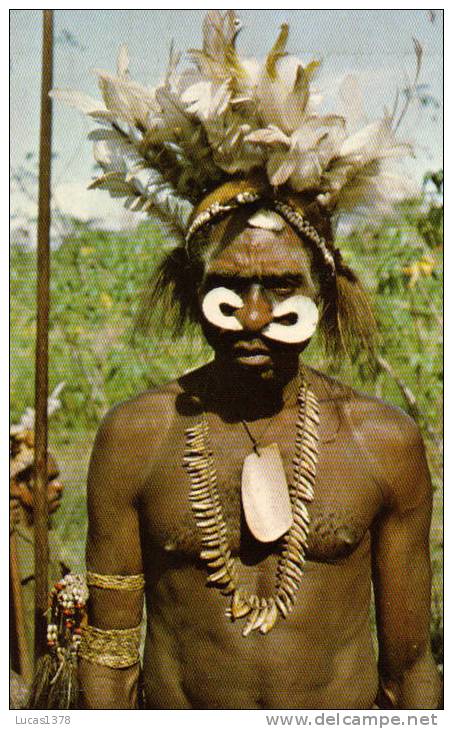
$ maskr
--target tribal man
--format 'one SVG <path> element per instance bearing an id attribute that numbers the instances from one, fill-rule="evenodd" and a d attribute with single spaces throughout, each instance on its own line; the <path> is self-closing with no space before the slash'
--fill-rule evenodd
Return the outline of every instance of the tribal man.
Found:
<path id="1" fill-rule="evenodd" d="M 34 540 L 33 527 L 34 523 L 33 500 L 34 476 L 34 440 L 33 423 L 27 422 L 25 415 L 20 423 L 12 425 L 10 429 L 10 499 L 9 503 L 10 515 L 10 690 L 11 708 L 24 708 L 27 692 L 27 668 L 31 665 L 34 641 L 34 592 L 35 588 L 33 544 Z M 61 578 L 69 569 L 62 556 L 62 545 L 49 519 L 49 531 L 48 535 L 50 551 L 49 580 L 52 584 Z M 59 469 L 52 454 L 48 453 L 48 474 L 47 497 L 49 514 L 53 514 L 61 505 L 63 486 L 59 479 Z"/>
<path id="2" fill-rule="evenodd" d="M 341 116 L 317 114 L 309 87 L 317 63 L 306 66 L 285 54 L 286 25 L 263 66 L 239 57 L 234 46 L 239 24 L 234 13 L 213 11 L 205 18 L 203 51 L 191 52 L 197 68 L 177 76 L 174 57 L 164 84 L 152 92 L 130 81 L 124 49 L 120 54 L 117 79 L 102 73 L 100 78 L 106 109 L 83 99 L 84 111 L 113 127 L 97 133 L 96 157 L 106 172 L 95 184 L 127 193 L 131 206 L 150 210 L 176 227 L 181 241 L 162 262 L 150 306 L 160 299 L 179 323 L 198 322 L 215 355 L 211 363 L 156 391 L 147 392 L 113 409 L 101 424 L 89 469 L 87 579 L 90 590 L 89 623 L 82 636 L 79 671 L 83 708 L 138 708 L 142 683 L 145 709 L 303 709 L 436 708 L 439 704 L 439 681 L 429 642 L 430 590 L 429 532 L 432 492 L 422 441 L 415 423 L 400 410 L 357 392 L 304 365 L 302 355 L 317 327 L 332 352 L 371 347 L 374 323 L 364 290 L 334 245 L 331 222 L 334 212 L 402 190 L 386 173 L 386 160 L 406 153 L 390 118 L 354 131 L 354 122 Z M 379 654 L 375 658 L 369 614 L 373 584 Z M 146 629 L 141 682 L 139 653 L 143 600 L 146 604 Z"/>

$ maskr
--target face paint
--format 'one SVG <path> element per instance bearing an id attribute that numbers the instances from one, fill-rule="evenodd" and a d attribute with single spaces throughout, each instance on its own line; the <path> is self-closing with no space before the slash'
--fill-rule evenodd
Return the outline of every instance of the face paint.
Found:
<path id="1" fill-rule="evenodd" d="M 262 334 L 270 339 L 285 343 L 302 343 L 311 337 L 315 331 L 318 322 L 319 316 L 318 308 L 311 298 L 301 295 L 295 295 L 276 305 L 273 309 L 273 321 L 263 329 Z M 280 323 L 275 320 L 294 313 L 298 317 L 294 324 L 286 324 Z"/>
<path id="2" fill-rule="evenodd" d="M 235 309 L 242 308 L 244 304 L 240 296 L 235 292 L 225 287 L 217 287 L 210 290 L 203 299 L 202 306 L 203 313 L 208 322 L 219 328 L 232 331 L 238 331 L 243 329 L 242 325 L 235 316 L 234 310 L 231 314 L 222 313 L 221 306 L 225 305 Z"/>
<path id="3" fill-rule="evenodd" d="M 302 343 L 311 337 L 315 331 L 319 317 L 318 308 L 311 298 L 301 295 L 295 295 L 276 305 L 273 309 L 273 321 L 262 330 L 262 334 L 270 339 L 284 343 Z M 228 306 L 236 310 L 245 306 L 242 298 L 235 292 L 225 287 L 216 287 L 208 292 L 202 301 L 202 310 L 205 317 L 210 323 L 219 328 L 231 331 L 239 331 L 243 329 L 243 325 L 239 322 L 235 315 L 235 310 L 227 314 L 222 311 L 222 306 Z M 291 324 L 283 324 L 277 320 L 292 314 L 298 318 Z"/>

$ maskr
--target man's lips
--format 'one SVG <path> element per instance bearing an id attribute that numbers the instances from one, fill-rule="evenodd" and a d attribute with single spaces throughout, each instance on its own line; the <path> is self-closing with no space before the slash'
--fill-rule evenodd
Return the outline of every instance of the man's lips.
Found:
<path id="1" fill-rule="evenodd" d="M 257 366 L 262 366 L 268 364 L 271 360 L 270 352 L 268 348 L 261 344 L 250 342 L 236 342 L 233 347 L 233 353 L 236 361 L 242 364 Z"/>

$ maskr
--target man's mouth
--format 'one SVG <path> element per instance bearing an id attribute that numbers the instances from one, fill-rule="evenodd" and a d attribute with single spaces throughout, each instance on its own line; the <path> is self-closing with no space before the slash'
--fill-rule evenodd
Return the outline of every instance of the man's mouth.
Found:
<path id="1" fill-rule="evenodd" d="M 265 366 L 270 364 L 272 360 L 269 349 L 262 344 L 243 342 L 237 342 L 233 347 L 233 352 L 235 361 L 246 366 Z"/>

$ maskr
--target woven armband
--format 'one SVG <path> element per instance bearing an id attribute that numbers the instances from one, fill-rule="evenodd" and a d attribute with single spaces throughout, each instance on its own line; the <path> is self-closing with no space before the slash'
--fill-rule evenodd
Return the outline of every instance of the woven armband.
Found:
<path id="1" fill-rule="evenodd" d="M 143 589 L 145 584 L 144 575 L 142 574 L 130 575 L 105 575 L 87 571 L 86 577 L 87 585 L 104 589 L 125 590 L 136 590 Z"/>
<path id="2" fill-rule="evenodd" d="M 90 662 L 113 668 L 124 668 L 132 666 L 139 662 L 139 651 L 141 631 L 140 625 L 134 628 L 117 630 L 101 629 L 91 626 L 85 626 L 82 630 L 81 640 L 78 655 Z"/>

